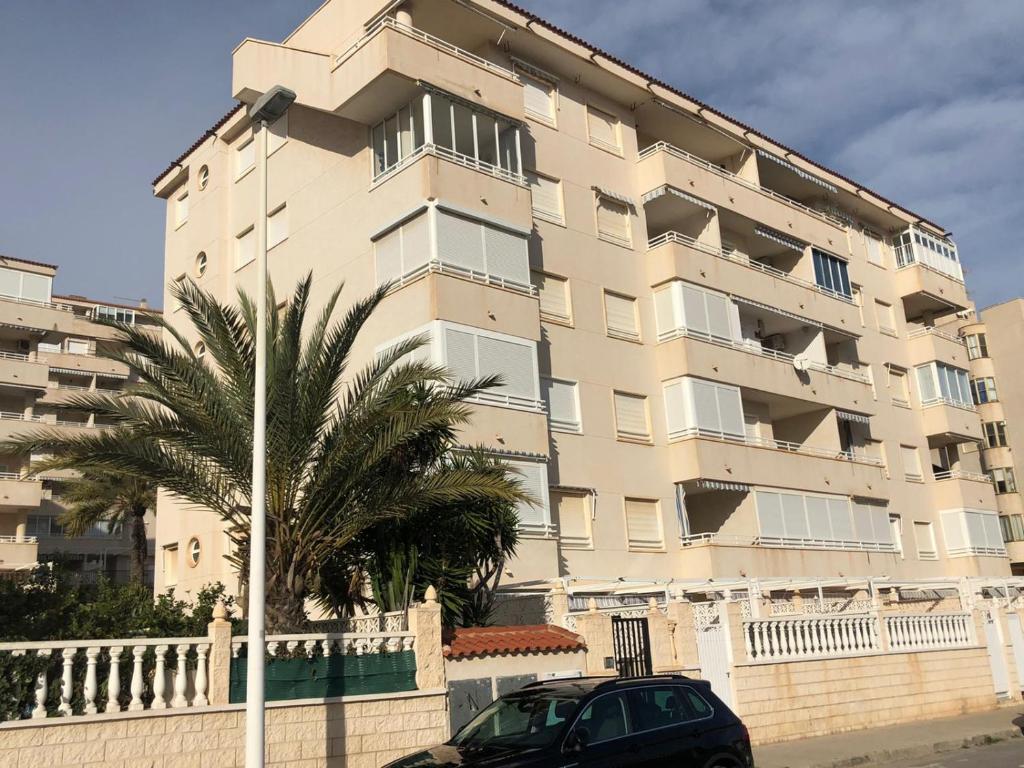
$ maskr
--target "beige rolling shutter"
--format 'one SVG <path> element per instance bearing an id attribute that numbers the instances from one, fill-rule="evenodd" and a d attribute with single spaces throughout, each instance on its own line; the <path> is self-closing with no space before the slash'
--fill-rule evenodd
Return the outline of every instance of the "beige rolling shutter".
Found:
<path id="1" fill-rule="evenodd" d="M 597 227 L 599 235 L 627 244 L 631 242 L 628 205 L 601 195 L 597 195 Z"/>
<path id="2" fill-rule="evenodd" d="M 374 246 L 377 281 L 378 285 L 398 278 L 403 274 L 402 253 L 402 235 L 401 228 L 397 228 L 375 241 Z"/>
<path id="3" fill-rule="evenodd" d="M 512 396 L 536 401 L 536 384 L 538 380 L 534 364 L 533 344 L 523 344 L 481 335 L 477 338 L 479 367 L 480 375 L 484 376 L 496 374 L 501 376 L 503 383 L 492 391 Z"/>
<path id="4" fill-rule="evenodd" d="M 521 462 L 509 461 L 509 466 L 517 472 L 516 478 L 520 483 L 523 490 L 527 495 L 534 499 L 534 503 L 521 502 L 516 506 L 521 527 L 539 527 L 548 524 L 549 516 L 547 505 L 547 473 L 545 464 L 530 462 Z"/>
<path id="5" fill-rule="evenodd" d="M 531 189 L 532 199 L 532 208 L 535 214 L 539 214 L 560 222 L 563 221 L 561 187 L 560 181 L 540 175 L 535 172 L 527 171 L 526 177 Z"/>
<path id="6" fill-rule="evenodd" d="M 614 392 L 614 401 L 617 433 L 619 437 L 644 440 L 650 440 L 651 436 L 647 415 L 646 397 L 622 392 Z"/>
<path id="7" fill-rule="evenodd" d="M 470 333 L 449 328 L 445 330 L 445 363 L 448 368 L 453 379 L 457 381 L 466 381 L 478 378 L 480 374 L 476 361 L 475 336 Z"/>
<path id="8" fill-rule="evenodd" d="M 589 547 L 592 541 L 591 532 L 590 498 L 587 494 L 553 491 L 551 495 L 551 505 L 557 516 L 559 536 L 562 545 L 569 547 Z"/>
<path id="9" fill-rule="evenodd" d="M 614 335 L 630 339 L 639 339 L 634 298 L 606 291 L 605 296 L 606 319 L 607 329 L 610 335 Z"/>
<path id="10" fill-rule="evenodd" d="M 684 390 L 684 383 L 681 379 L 663 386 L 663 392 L 667 429 L 670 438 L 681 433 L 687 428 L 686 400 Z"/>
<path id="11" fill-rule="evenodd" d="M 628 543 L 630 549 L 637 549 L 650 550 L 663 548 L 663 538 L 658 503 L 654 501 L 626 498 L 625 503 L 625 509 Z"/>
<path id="12" fill-rule="evenodd" d="M 617 151 L 619 149 L 618 120 L 613 116 L 588 105 L 587 113 L 589 138 L 591 142 Z"/>
<path id="13" fill-rule="evenodd" d="M 567 321 L 571 320 L 571 310 L 569 296 L 568 281 L 564 278 L 533 271 L 531 275 L 532 282 L 538 290 L 541 314 L 547 316 Z"/>
<path id="14" fill-rule="evenodd" d="M 530 115 L 552 123 L 555 121 L 555 89 L 552 84 L 517 71 L 523 85 L 524 93 L 524 109 Z"/>
<path id="15" fill-rule="evenodd" d="M 575 431 L 579 431 L 581 427 L 577 404 L 577 386 L 576 382 L 547 378 L 543 378 L 541 382 L 542 393 L 548 408 L 549 418 L 552 427 Z"/>
<path id="16" fill-rule="evenodd" d="M 493 226 L 482 224 L 485 256 L 485 270 L 490 275 L 513 281 L 523 285 L 529 285 L 529 262 L 527 250 L 527 241 L 525 237 Z"/>
<path id="17" fill-rule="evenodd" d="M 437 214 L 438 259 L 443 263 L 469 269 L 481 274 L 485 272 L 484 247 L 480 223 L 439 210 Z"/>

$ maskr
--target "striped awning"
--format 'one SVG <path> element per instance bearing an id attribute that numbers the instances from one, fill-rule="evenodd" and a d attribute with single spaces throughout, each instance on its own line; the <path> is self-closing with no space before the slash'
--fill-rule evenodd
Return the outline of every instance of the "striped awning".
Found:
<path id="1" fill-rule="evenodd" d="M 711 211 L 717 213 L 716 207 L 675 187 L 665 184 L 643 195 L 642 200 L 644 204 L 667 194 L 671 194 L 690 203 Z"/>
<path id="2" fill-rule="evenodd" d="M 776 163 L 804 179 L 820 186 L 833 193 L 837 193 L 838 189 L 834 185 L 807 172 L 788 161 L 774 154 L 759 148 L 756 152 L 759 156 Z"/>
<path id="3" fill-rule="evenodd" d="M 634 208 L 636 207 L 635 202 L 630 196 L 593 184 L 592 189 L 599 194 L 604 197 L 617 201 Z"/>
<path id="4" fill-rule="evenodd" d="M 697 483 L 698 488 L 710 490 L 745 492 L 750 492 L 750 486 L 742 483 L 731 482 L 703 479 L 699 479 Z"/>
<path id="5" fill-rule="evenodd" d="M 129 375 L 115 372 L 96 372 L 96 377 L 99 378 L 111 379 L 126 380 Z"/>
<path id="6" fill-rule="evenodd" d="M 836 414 L 838 419 L 845 421 L 869 424 L 870 420 L 869 416 L 840 410 L 836 410 Z"/>
<path id="7" fill-rule="evenodd" d="M 51 366 L 49 371 L 57 373 L 82 376 L 91 378 L 95 372 L 78 369 L 67 368 Z"/>
<path id="8" fill-rule="evenodd" d="M 759 236 L 777 243 L 798 252 L 803 252 L 806 244 L 783 233 L 769 227 L 757 223 L 754 229 L 754 233 Z"/>

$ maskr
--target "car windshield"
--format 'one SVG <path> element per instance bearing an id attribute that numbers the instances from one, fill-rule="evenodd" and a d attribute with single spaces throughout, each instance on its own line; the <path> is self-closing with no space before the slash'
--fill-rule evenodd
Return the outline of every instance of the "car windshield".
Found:
<path id="1" fill-rule="evenodd" d="M 576 711 L 578 700 L 568 695 L 541 691 L 531 691 L 506 696 L 495 701 L 482 711 L 453 738 L 452 743 L 461 748 L 490 748 L 499 747 L 515 749 L 539 748 L 551 745 L 560 734 L 566 722 Z"/>

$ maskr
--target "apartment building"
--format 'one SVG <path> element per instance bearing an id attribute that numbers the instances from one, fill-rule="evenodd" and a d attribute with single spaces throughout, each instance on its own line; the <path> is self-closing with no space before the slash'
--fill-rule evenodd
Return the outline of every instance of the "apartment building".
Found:
<path id="1" fill-rule="evenodd" d="M 967 347 L 937 324 L 969 307 L 957 246 L 942 228 L 530 14 L 499 0 L 328 1 L 281 43 L 246 39 L 233 51 L 232 90 L 239 103 L 154 180 L 154 193 L 166 201 L 166 283 L 189 277 L 224 300 L 255 287 L 256 146 L 245 106 L 277 83 L 296 91 L 297 101 L 269 134 L 269 271 L 279 293 L 312 270 L 320 298 L 344 281 L 343 305 L 388 280 L 396 286 L 365 332 L 356 365 L 408 334 L 429 332 L 428 356 L 464 377 L 500 372 L 505 385 L 480 397 L 464 442 L 488 444 L 518 469 L 541 504 L 520 509 L 523 539 L 504 583 L 517 585 L 555 577 L 661 579 L 751 577 L 906 578 L 1010 574 L 992 486 L 970 446 L 982 439 L 982 425 L 970 395 Z M 156 589 L 231 579 L 225 537 L 215 516 L 160 496 Z"/>
<path id="2" fill-rule="evenodd" d="M 982 420 L 983 436 L 978 445 L 982 466 L 991 478 L 995 491 L 1002 532 L 1014 575 L 1024 575 L 1024 500 L 1017 482 L 1017 469 L 1013 457 L 1024 454 L 1024 439 L 1019 425 L 1024 425 L 1024 382 L 1017 378 L 1024 362 L 1024 298 L 1017 298 L 984 309 L 974 317 L 969 317 L 960 323 L 959 331 L 966 344 L 970 361 L 971 393 Z"/>
<path id="3" fill-rule="evenodd" d="M 72 408 L 69 400 L 84 391 L 120 391 L 132 376 L 127 366 L 106 356 L 112 348 L 115 331 L 94 321 L 103 318 L 138 324 L 152 324 L 151 319 L 137 308 L 91 300 L 79 295 L 54 295 L 52 291 L 57 266 L 3 256 L 0 260 L 0 441 L 42 426 L 72 432 L 103 428 L 102 416 Z M 0 455 L 0 570 L 20 570 L 60 557 L 70 568 L 87 573 L 103 573 L 117 579 L 128 575 L 130 547 L 128 531 L 112 533 L 108 524 L 97 525 L 83 537 L 66 537 L 56 519 L 62 510 L 61 489 L 70 472 L 62 470 L 38 479 L 26 477 L 32 456 Z"/>

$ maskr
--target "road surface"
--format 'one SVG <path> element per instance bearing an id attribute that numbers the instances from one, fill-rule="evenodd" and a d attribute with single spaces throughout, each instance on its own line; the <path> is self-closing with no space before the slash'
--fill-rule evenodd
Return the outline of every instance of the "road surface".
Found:
<path id="1" fill-rule="evenodd" d="M 1015 739 L 1007 742 L 959 750 L 941 755 L 933 755 L 926 758 L 889 764 L 886 768 L 1024 768 L 1024 739 Z"/>

